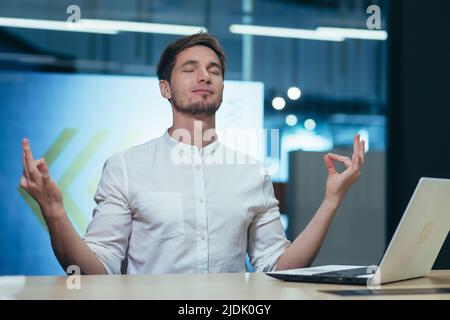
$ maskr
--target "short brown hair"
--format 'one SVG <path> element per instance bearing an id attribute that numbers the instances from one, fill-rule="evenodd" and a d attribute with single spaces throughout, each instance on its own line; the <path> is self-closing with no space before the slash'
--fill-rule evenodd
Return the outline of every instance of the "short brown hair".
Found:
<path id="1" fill-rule="evenodd" d="M 199 33 L 181 38 L 169 44 L 164 50 L 159 61 L 156 72 L 159 80 L 166 80 L 170 82 L 172 70 L 175 64 L 177 55 L 184 50 L 194 46 L 204 46 L 209 48 L 214 51 L 219 58 L 222 70 L 222 77 L 224 77 L 226 65 L 226 58 L 224 50 L 217 39 L 208 33 Z"/>

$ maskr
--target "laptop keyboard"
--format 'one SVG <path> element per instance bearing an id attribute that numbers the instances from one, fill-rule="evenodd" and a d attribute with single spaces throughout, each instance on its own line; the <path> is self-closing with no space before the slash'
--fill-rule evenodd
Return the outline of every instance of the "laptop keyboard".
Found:
<path id="1" fill-rule="evenodd" d="M 363 275 L 370 274 L 367 267 L 362 267 L 364 268 L 359 268 L 343 270 L 329 272 L 325 272 L 316 274 L 315 275 L 327 276 L 336 277 L 355 277 Z"/>

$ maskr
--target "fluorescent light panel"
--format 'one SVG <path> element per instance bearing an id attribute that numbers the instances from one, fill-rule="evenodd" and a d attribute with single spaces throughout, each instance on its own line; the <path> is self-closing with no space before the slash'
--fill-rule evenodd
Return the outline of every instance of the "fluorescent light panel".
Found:
<path id="1" fill-rule="evenodd" d="M 116 34 L 118 30 L 111 30 L 99 28 L 92 28 L 81 23 L 72 23 L 64 21 L 47 20 L 39 19 L 32 19 L 10 18 L 0 17 L 0 26 L 19 28 L 35 29 L 50 30 L 62 31 L 77 32 L 100 33 L 107 34 Z"/>
<path id="2" fill-rule="evenodd" d="M 270 27 L 264 26 L 246 25 L 234 24 L 229 26 L 229 30 L 231 33 L 264 36 L 278 37 L 303 39 L 314 40 L 335 41 L 339 42 L 344 41 L 344 37 L 340 36 L 333 35 L 323 34 L 315 30 L 288 28 Z"/>
<path id="3" fill-rule="evenodd" d="M 116 34 L 119 32 L 129 32 L 152 33 L 182 35 L 190 35 L 201 31 L 206 32 L 207 28 L 200 26 L 193 26 L 166 24 L 135 22 L 109 20 L 91 19 L 82 19 L 76 23 L 62 21 L 35 19 L 7 18 L 0 17 L 0 26 L 33 29 L 55 30 L 62 31 L 83 32 L 112 34 Z"/>
<path id="4" fill-rule="evenodd" d="M 112 29 L 125 32 L 155 33 L 163 34 L 184 35 L 189 35 L 200 32 L 200 31 L 205 32 L 208 30 L 202 26 L 194 26 L 178 25 L 170 24 L 148 23 L 137 22 L 121 21 L 110 20 L 90 19 L 82 19 L 82 22 L 86 25 L 90 27 L 104 29 Z"/>
<path id="5" fill-rule="evenodd" d="M 339 28 L 319 27 L 314 30 L 307 29 L 287 28 L 273 27 L 249 25 L 234 24 L 229 27 L 230 33 L 240 34 L 244 34 L 260 36 L 267 36 L 276 37 L 293 38 L 313 40 L 336 41 L 340 42 L 348 38 L 370 40 L 386 40 L 388 36 L 387 31 L 377 30 L 354 29 L 348 28 Z"/>
<path id="6" fill-rule="evenodd" d="M 358 39 L 371 40 L 386 40 L 388 37 L 388 32 L 381 30 L 370 30 L 362 29 L 342 28 L 319 27 L 316 30 L 322 34 L 333 36 L 340 36 L 346 38 Z"/>

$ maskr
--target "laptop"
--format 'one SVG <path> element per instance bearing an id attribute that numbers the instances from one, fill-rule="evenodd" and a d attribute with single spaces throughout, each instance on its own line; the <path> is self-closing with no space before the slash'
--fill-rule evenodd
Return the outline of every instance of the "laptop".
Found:
<path id="1" fill-rule="evenodd" d="M 450 229 L 450 179 L 421 178 L 418 183 L 393 237 L 379 265 L 375 266 L 330 265 L 270 272 L 266 272 L 267 276 L 287 281 L 360 285 L 376 286 L 386 283 L 426 276 L 430 272 Z"/>

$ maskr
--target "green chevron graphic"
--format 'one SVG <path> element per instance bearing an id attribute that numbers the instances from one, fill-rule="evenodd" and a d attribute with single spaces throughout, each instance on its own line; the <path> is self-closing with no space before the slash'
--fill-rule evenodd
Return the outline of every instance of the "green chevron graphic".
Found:
<path id="1" fill-rule="evenodd" d="M 85 148 L 80 152 L 67 170 L 58 182 L 59 185 L 63 191 L 64 201 L 65 207 L 77 228 L 80 233 L 85 233 L 88 223 L 86 217 L 76 203 L 68 191 L 69 186 L 75 178 L 94 154 L 95 152 L 106 139 L 108 135 L 108 130 L 103 130 L 96 133 L 90 140 Z"/>
<path id="2" fill-rule="evenodd" d="M 57 182 L 57 183 L 61 190 L 64 198 L 64 204 L 70 218 L 79 232 L 84 233 L 87 227 L 88 221 L 76 203 L 68 190 L 70 186 L 76 177 L 91 158 L 99 147 L 106 139 L 109 133 L 109 130 L 103 130 L 98 132 L 90 139 L 88 143 L 76 157 L 69 167 Z M 45 154 L 46 161 L 49 167 L 58 157 L 71 140 L 72 140 L 78 131 L 78 129 L 71 128 L 67 128 L 59 135 L 53 144 Z M 19 192 L 33 212 L 45 228 L 47 229 L 44 219 L 42 217 L 38 204 L 23 190 L 19 186 Z"/>

